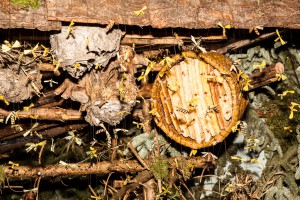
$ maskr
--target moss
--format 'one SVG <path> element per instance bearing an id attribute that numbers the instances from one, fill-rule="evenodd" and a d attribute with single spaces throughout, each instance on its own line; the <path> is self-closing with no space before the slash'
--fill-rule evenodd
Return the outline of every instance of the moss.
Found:
<path id="1" fill-rule="evenodd" d="M 271 111 L 271 114 L 266 119 L 267 124 L 274 135 L 278 140 L 283 150 L 288 148 L 293 145 L 296 144 L 297 139 L 296 138 L 295 129 L 300 120 L 300 113 L 298 112 L 294 112 L 294 117 L 293 119 L 289 119 L 290 109 L 289 110 L 290 102 L 298 102 L 300 98 L 300 95 L 294 94 L 289 96 L 282 98 L 281 100 L 279 97 L 275 99 L 270 103 L 270 102 L 266 105 L 264 106 Z M 290 126 L 292 132 L 283 129 L 283 127 L 287 127 Z"/>
<path id="2" fill-rule="evenodd" d="M 156 179 L 159 179 L 164 180 L 168 177 L 169 173 L 169 170 L 170 164 L 166 157 L 162 156 L 160 156 L 155 158 L 150 168 Z"/>
<path id="3" fill-rule="evenodd" d="M 3 167 L 4 166 L 0 166 L 0 190 L 1 192 L 2 184 L 4 184 L 5 178 L 5 173 Z"/>
<path id="4" fill-rule="evenodd" d="M 23 8 L 27 7 L 38 8 L 40 5 L 40 0 L 10 0 L 10 2 Z"/>

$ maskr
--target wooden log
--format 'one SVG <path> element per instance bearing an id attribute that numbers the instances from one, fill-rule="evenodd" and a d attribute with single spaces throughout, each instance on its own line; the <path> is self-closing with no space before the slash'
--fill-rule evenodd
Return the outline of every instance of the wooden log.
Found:
<path id="1" fill-rule="evenodd" d="M 85 23 L 108 24 L 109 20 L 113 20 L 117 24 L 144 26 L 151 26 L 157 28 L 179 27 L 192 29 L 211 28 L 218 28 L 217 23 L 230 24 L 232 27 L 245 29 L 262 24 L 267 27 L 275 27 L 300 28 L 300 6 L 298 0 L 266 1 L 247 0 L 210 1 L 195 2 L 191 0 L 185 1 L 162 1 L 158 0 L 150 1 L 144 0 L 140 1 L 136 0 L 128 2 L 126 1 L 107 1 L 85 0 L 68 1 L 46 0 L 41 0 L 38 9 L 28 8 L 21 8 L 12 4 L 9 0 L 3 0 L 0 5 L 0 28 L 20 28 L 46 30 L 57 30 L 61 28 L 61 21 L 72 21 Z M 143 6 L 147 6 L 143 14 L 136 16 L 133 11 L 140 10 Z"/>
<path id="2" fill-rule="evenodd" d="M 217 22 L 222 22 L 223 26 L 230 23 L 231 27 L 245 29 L 262 24 L 266 27 L 275 27 L 300 28 L 300 7 L 299 0 L 264 1 L 250 0 L 205 1 L 181 0 L 177 1 L 169 0 L 164 1 L 156 0 L 109 1 L 87 0 L 65 1 L 47 0 L 48 16 L 48 20 L 71 21 L 86 23 L 108 24 L 109 20 L 113 20 L 116 24 L 146 26 L 151 26 L 157 28 L 177 27 L 198 29 L 203 28 L 218 28 Z M 145 7 L 144 11 L 138 16 L 133 12 L 143 8 Z"/>
<path id="3" fill-rule="evenodd" d="M 259 70 L 250 76 L 251 82 L 250 82 L 253 87 L 250 88 L 250 90 L 253 90 L 260 87 L 265 86 L 273 82 L 275 82 L 279 79 L 276 76 L 276 74 L 282 74 L 284 71 L 284 67 L 282 63 L 280 62 L 265 68 L 260 71 Z"/>
<path id="4" fill-rule="evenodd" d="M 6 177 L 22 178 L 29 177 L 52 177 L 56 176 L 69 175 L 75 175 L 98 174 L 106 174 L 112 172 L 119 172 L 123 173 L 128 172 L 140 172 L 146 169 L 136 160 L 120 160 L 112 162 L 106 161 L 95 163 L 73 163 L 66 166 L 57 164 L 53 165 L 48 165 L 43 167 L 39 166 L 22 166 L 14 167 L 13 169 L 9 166 L 2 166 Z M 170 168 L 184 169 L 186 167 L 191 166 L 194 168 L 202 168 L 206 167 L 211 168 L 215 166 L 215 163 L 206 162 L 206 158 L 202 157 L 190 157 L 186 158 L 182 157 L 177 157 L 175 158 L 167 158 L 170 164 Z M 149 164 L 151 163 L 150 159 L 149 161 L 145 161 Z"/>

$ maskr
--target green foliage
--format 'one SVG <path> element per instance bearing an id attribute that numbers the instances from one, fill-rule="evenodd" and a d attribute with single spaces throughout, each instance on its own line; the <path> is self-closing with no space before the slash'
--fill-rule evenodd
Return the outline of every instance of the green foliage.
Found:
<path id="1" fill-rule="evenodd" d="M 0 190 L 1 190 L 3 183 L 4 185 L 5 179 L 5 173 L 3 167 L 4 166 L 0 166 Z"/>
<path id="2" fill-rule="evenodd" d="M 267 110 L 268 116 L 267 118 L 266 116 L 266 122 L 270 129 L 274 134 L 274 135 L 278 140 L 282 149 L 288 149 L 288 147 L 293 145 L 295 144 L 297 140 L 296 138 L 295 129 L 300 120 L 300 115 L 298 112 L 294 112 L 294 116 L 293 119 L 289 119 L 290 112 L 289 105 L 293 102 L 297 101 L 300 97 L 300 95 L 296 94 L 292 94 L 285 97 L 283 99 L 277 98 L 265 105 L 265 109 Z M 284 130 L 284 127 L 290 127 L 290 130 Z"/>
<path id="3" fill-rule="evenodd" d="M 162 156 L 158 156 L 160 157 L 156 157 L 150 168 L 154 175 L 156 179 L 160 179 L 163 180 L 167 179 L 169 174 L 169 170 L 170 164 L 166 157 Z"/>
<path id="4" fill-rule="evenodd" d="M 40 6 L 40 0 L 10 0 L 10 2 L 23 8 L 27 7 L 31 7 L 36 9 L 37 8 Z"/>

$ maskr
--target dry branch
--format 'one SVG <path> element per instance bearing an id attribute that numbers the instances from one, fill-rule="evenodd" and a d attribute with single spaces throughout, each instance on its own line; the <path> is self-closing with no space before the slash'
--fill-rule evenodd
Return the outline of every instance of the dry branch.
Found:
<path id="1" fill-rule="evenodd" d="M 17 113 L 17 117 L 21 119 L 34 118 L 36 118 L 40 120 L 53 120 L 64 121 L 75 120 L 79 120 L 83 119 L 82 114 L 80 111 L 67 109 L 59 108 L 32 108 L 27 111 L 21 110 L 23 111 L 16 111 Z M 10 113 L 10 111 L 5 110 L 1 108 L 0 109 L 0 113 L 3 117 L 7 117 Z"/>
<path id="2" fill-rule="evenodd" d="M 37 166 L 36 167 L 30 166 L 22 166 L 16 167 L 12 170 L 10 166 L 5 166 L 3 167 L 6 177 L 24 178 L 25 177 L 43 177 L 67 175 L 75 175 L 98 174 L 106 174 L 112 172 L 139 172 L 145 170 L 145 169 L 138 161 L 134 160 L 129 160 L 127 161 L 123 160 L 111 162 L 106 161 L 95 163 L 68 164 L 67 166 L 63 166 L 58 164 L 52 165 L 48 165 L 43 167 Z M 177 168 L 179 169 L 188 166 L 193 166 L 193 168 L 204 168 L 202 167 L 212 168 L 216 163 L 208 163 L 205 158 L 201 157 L 191 157 L 187 158 L 181 157 L 175 158 L 169 158 L 168 160 L 171 168 Z M 145 161 L 150 165 L 151 161 Z M 184 166 L 181 165 L 177 163 L 184 163 Z"/>
<path id="3" fill-rule="evenodd" d="M 4 128 L 0 129 L 0 139 L 3 140 L 13 139 L 13 138 L 21 136 L 28 130 L 32 127 L 32 124 L 15 124 L 15 126 L 19 126 L 22 127 L 23 131 L 19 131 L 14 128 L 13 125 L 9 126 L 5 126 Z M 46 129 L 52 128 L 59 125 L 60 124 L 42 124 L 37 127 L 32 129 L 32 131 L 40 131 Z"/>
<path id="4" fill-rule="evenodd" d="M 146 170 L 141 172 L 134 178 L 133 183 L 127 185 L 122 188 L 116 193 L 114 194 L 113 199 L 117 200 L 122 199 L 127 193 L 127 195 L 133 190 L 142 184 L 148 181 L 153 178 L 153 174 L 149 171 Z M 128 199 L 126 198 L 124 198 L 124 199 Z"/>
<path id="5" fill-rule="evenodd" d="M 247 39 L 236 42 L 229 45 L 221 48 L 217 50 L 217 52 L 223 54 L 229 51 L 234 51 L 246 46 L 250 45 L 263 40 L 276 35 L 276 32 L 270 32 L 272 33 L 267 33 L 260 36 L 254 39 Z"/>
<path id="6" fill-rule="evenodd" d="M 149 166 L 148 165 L 140 156 L 131 143 L 130 141 L 127 146 L 129 147 L 132 152 L 136 157 L 141 164 L 148 170 L 150 170 Z"/>
<path id="7" fill-rule="evenodd" d="M 23 147 L 25 144 L 29 142 L 36 143 L 45 139 L 52 138 L 71 130 L 79 130 L 84 128 L 87 127 L 87 124 L 70 124 L 72 125 L 68 125 L 57 127 L 55 127 L 39 131 L 38 132 L 41 136 L 42 134 L 43 139 L 40 138 L 36 136 L 27 136 L 26 138 L 22 137 L 17 138 L 9 140 L 5 140 L 4 142 L 0 143 L 0 153 L 9 152 L 9 151 Z M 46 126 L 51 127 L 51 123 L 50 125 L 43 125 L 41 126 L 45 128 Z M 39 129 L 39 127 L 36 128 Z"/>

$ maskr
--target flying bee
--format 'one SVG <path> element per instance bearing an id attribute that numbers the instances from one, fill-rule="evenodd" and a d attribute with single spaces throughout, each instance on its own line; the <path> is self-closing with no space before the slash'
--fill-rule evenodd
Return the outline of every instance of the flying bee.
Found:
<path id="1" fill-rule="evenodd" d="M 211 106 L 208 106 L 208 112 L 212 112 L 213 111 L 217 113 L 219 113 L 219 108 L 218 110 L 217 106 L 213 105 L 209 105 Z"/>
<path id="2" fill-rule="evenodd" d="M 176 110 L 176 111 L 181 112 L 185 114 L 190 114 L 190 111 L 183 108 L 178 107 Z"/>
<path id="3" fill-rule="evenodd" d="M 12 111 L 11 114 L 10 112 L 5 121 L 5 124 L 7 124 L 10 119 L 11 121 L 11 125 L 15 125 L 15 122 L 17 118 L 17 112 L 16 111 Z"/>
<path id="4" fill-rule="evenodd" d="M 189 101 L 188 102 L 190 107 L 196 107 L 199 100 L 199 99 L 200 98 L 196 97 L 194 98 Z"/>
<path id="5" fill-rule="evenodd" d="M 206 49 L 205 48 L 201 46 L 202 37 L 198 37 L 200 38 L 196 41 L 196 38 L 195 40 L 194 36 L 191 35 L 191 40 L 194 44 L 193 50 L 194 48 L 198 48 L 201 52 L 206 53 Z"/>
<path id="6" fill-rule="evenodd" d="M 174 33 L 174 35 L 178 45 L 178 48 L 181 49 L 182 45 L 183 47 L 184 42 L 178 35 L 177 33 Z"/>
<path id="7" fill-rule="evenodd" d="M 254 26 L 249 28 L 249 32 L 250 34 L 253 30 L 256 34 L 256 35 L 260 35 L 259 30 L 263 30 L 264 27 L 261 25 L 257 25 L 259 26 Z"/>
<path id="8" fill-rule="evenodd" d="M 115 22 L 113 20 L 109 20 L 107 26 L 105 28 L 106 33 L 107 33 L 111 30 L 114 25 Z"/>
<path id="9" fill-rule="evenodd" d="M 15 129 L 15 130 L 19 132 L 23 131 L 23 128 L 19 125 L 14 125 L 16 124 L 10 126 Z"/>
<path id="10" fill-rule="evenodd" d="M 208 115 L 209 117 L 212 112 L 219 113 L 219 108 L 218 110 L 217 106 L 213 105 L 209 105 L 211 106 L 208 106 L 208 110 L 206 112 L 206 118 Z"/>

